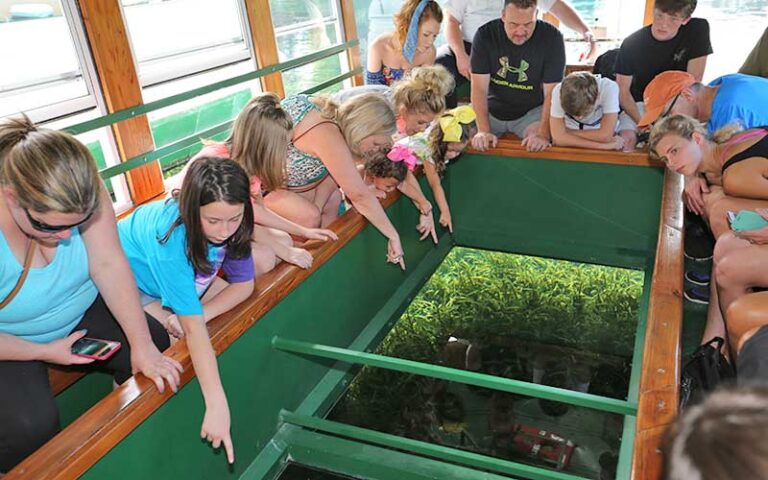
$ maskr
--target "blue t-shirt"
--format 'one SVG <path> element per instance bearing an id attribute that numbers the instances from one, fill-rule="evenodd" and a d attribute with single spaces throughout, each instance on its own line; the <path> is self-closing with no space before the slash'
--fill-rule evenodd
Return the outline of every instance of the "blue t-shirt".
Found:
<path id="1" fill-rule="evenodd" d="M 712 133 L 725 126 L 736 122 L 740 123 L 745 129 L 768 126 L 768 79 L 764 78 L 741 74 L 729 74 L 713 80 L 709 85 L 711 87 L 720 86 L 714 98 L 711 111 L 711 116 L 707 124 L 708 131 Z"/>
<path id="2" fill-rule="evenodd" d="M 59 242 L 52 262 L 42 268 L 31 268 L 25 282 L 15 298 L 0 312 L 0 332 L 16 336 L 31 342 L 46 343 L 63 338 L 70 334 L 96 299 L 98 292 L 90 277 L 87 252 L 78 228 L 73 228 L 70 238 Z M 24 268 L 11 251 L 4 236 L 0 232 L 0 299 L 5 299 L 17 282 Z"/>
<path id="3" fill-rule="evenodd" d="M 224 269 L 225 276 L 230 283 L 238 283 L 253 280 L 254 270 L 251 254 L 238 260 L 226 255 L 226 247 L 209 244 L 208 257 L 214 271 L 210 274 L 196 273 L 186 254 L 186 230 L 184 225 L 177 226 L 164 244 L 159 241 L 166 233 L 179 216 L 179 210 L 175 200 L 154 202 L 140 207 L 129 216 L 118 222 L 118 231 L 122 245 L 131 266 L 139 288 L 147 296 L 159 299 L 164 307 L 171 309 L 178 315 L 202 315 L 203 309 L 200 298 L 214 279 L 220 268 Z"/>

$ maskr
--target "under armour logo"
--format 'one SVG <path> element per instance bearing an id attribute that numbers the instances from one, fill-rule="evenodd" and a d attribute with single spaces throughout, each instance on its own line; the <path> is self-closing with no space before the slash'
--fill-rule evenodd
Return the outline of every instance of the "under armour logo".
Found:
<path id="1" fill-rule="evenodd" d="M 509 61 L 508 57 L 504 56 L 499 59 L 499 63 L 501 64 L 502 68 L 497 71 L 497 75 L 501 77 L 506 79 L 507 73 L 516 73 L 518 76 L 517 82 L 524 82 L 528 80 L 528 75 L 524 72 L 529 68 L 529 64 L 524 60 L 520 60 L 520 67 L 513 67 L 509 65 Z"/>

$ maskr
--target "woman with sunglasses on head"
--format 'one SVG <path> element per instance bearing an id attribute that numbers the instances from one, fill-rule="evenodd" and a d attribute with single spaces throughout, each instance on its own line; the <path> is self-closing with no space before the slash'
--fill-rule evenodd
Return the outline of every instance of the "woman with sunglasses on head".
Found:
<path id="1" fill-rule="evenodd" d="M 162 393 L 165 381 L 175 391 L 179 384 L 181 364 L 159 353 L 170 344 L 165 328 L 142 311 L 136 285 L 118 239 L 115 218 L 110 198 L 99 176 L 94 160 L 86 147 L 66 133 L 35 127 L 27 117 L 0 120 L 0 295 L 0 399 L 0 473 L 9 470 L 56 434 L 60 427 L 57 407 L 49 384 L 47 364 L 86 366 L 94 360 L 72 354 L 71 345 L 84 336 L 121 342 L 123 348 L 107 360 L 90 366 L 111 372 L 119 385 L 136 372 L 141 372 L 153 381 Z"/>

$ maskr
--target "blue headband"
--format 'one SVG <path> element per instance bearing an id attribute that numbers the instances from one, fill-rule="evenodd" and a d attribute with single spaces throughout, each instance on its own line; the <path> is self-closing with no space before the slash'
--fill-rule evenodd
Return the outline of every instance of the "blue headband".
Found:
<path id="1" fill-rule="evenodd" d="M 409 63 L 412 63 L 415 55 L 418 42 L 418 30 L 420 17 L 430 0 L 422 0 L 413 12 L 407 33 L 405 43 L 403 47 L 403 55 Z"/>

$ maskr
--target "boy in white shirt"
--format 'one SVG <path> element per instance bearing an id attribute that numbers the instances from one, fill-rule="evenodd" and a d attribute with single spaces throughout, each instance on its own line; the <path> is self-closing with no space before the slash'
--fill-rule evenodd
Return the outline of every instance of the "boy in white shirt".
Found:
<path id="1" fill-rule="evenodd" d="M 624 139 L 617 134 L 618 129 L 619 101 L 619 88 L 615 81 L 585 72 L 574 72 L 553 88 L 550 116 L 550 128 L 554 146 L 575 147 L 608 150 L 622 150 L 624 146 Z"/>

